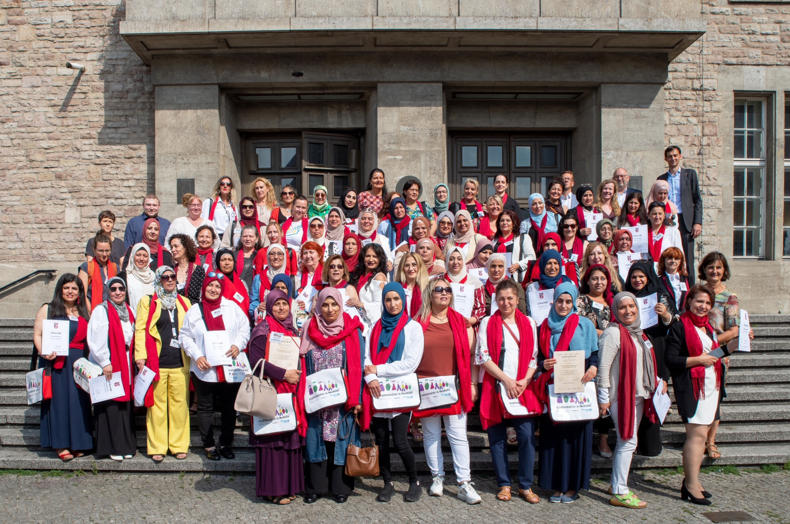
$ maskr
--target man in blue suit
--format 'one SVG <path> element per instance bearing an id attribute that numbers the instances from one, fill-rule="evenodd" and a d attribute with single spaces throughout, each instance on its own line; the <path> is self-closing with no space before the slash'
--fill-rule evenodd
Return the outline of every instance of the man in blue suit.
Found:
<path id="1" fill-rule="evenodd" d="M 694 284 L 695 279 L 694 252 L 694 239 L 702 233 L 702 224 L 703 206 L 700 192 L 697 172 L 693 169 L 681 168 L 682 158 L 681 149 L 677 146 L 671 145 L 665 149 L 664 154 L 669 170 L 657 178 L 661 180 L 667 181 L 670 187 L 669 192 L 669 198 L 678 208 L 678 225 L 682 240 L 685 254 L 690 283 Z"/>

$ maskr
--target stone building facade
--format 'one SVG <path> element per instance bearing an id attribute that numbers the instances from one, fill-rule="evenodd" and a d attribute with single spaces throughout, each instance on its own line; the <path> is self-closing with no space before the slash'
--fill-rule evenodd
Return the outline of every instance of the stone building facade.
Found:
<path id="1" fill-rule="evenodd" d="M 734 261 L 732 287 L 753 312 L 786 312 L 790 305 L 784 222 L 790 226 L 790 183 L 785 198 L 785 92 L 789 90 L 790 3 L 716 0 L 282 0 L 169 0 L 7 0 L 0 7 L 0 169 L 6 184 L 0 227 L 5 249 L 0 252 L 0 285 L 39 267 L 74 271 L 102 208 L 116 211 L 118 235 L 128 218 L 139 213 L 143 193 L 154 189 L 162 199 L 162 216 L 180 216 L 179 194 L 190 189 L 205 197 L 218 177 L 228 175 L 243 185 L 262 174 L 278 183 L 295 182 L 305 192 L 321 181 L 337 194 L 345 184 L 363 185 L 372 166 L 383 168 L 393 188 L 403 176 L 417 175 L 427 187 L 447 181 L 455 199 L 465 177 L 481 179 L 484 195 L 489 177 L 504 170 L 513 177 L 512 193 L 521 201 L 564 168 L 573 168 L 579 182 L 597 183 L 622 165 L 634 175 L 633 184 L 646 190 L 664 169 L 663 148 L 670 143 L 682 146 L 686 165 L 699 171 L 706 210 L 699 253 L 718 248 Z M 51 294 L 52 283 L 38 282 L 0 298 L 0 316 L 28 315 Z M 83 73 L 64 67 L 68 60 L 86 65 Z"/>

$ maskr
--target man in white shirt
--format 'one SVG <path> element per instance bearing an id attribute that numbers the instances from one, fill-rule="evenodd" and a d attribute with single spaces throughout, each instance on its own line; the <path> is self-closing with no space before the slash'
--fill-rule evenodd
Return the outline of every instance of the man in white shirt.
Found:
<path id="1" fill-rule="evenodd" d="M 617 185 L 617 191 L 616 195 L 619 207 L 622 209 L 628 196 L 633 193 L 641 193 L 641 191 L 629 187 L 630 175 L 626 169 L 622 167 L 618 167 L 614 172 L 612 177 Z"/>
<path id="2" fill-rule="evenodd" d="M 562 173 L 560 178 L 563 186 L 563 192 L 560 198 L 561 203 L 565 209 L 570 210 L 578 206 L 578 202 L 574 190 L 575 181 L 574 180 L 574 174 L 572 170 L 567 170 Z"/>

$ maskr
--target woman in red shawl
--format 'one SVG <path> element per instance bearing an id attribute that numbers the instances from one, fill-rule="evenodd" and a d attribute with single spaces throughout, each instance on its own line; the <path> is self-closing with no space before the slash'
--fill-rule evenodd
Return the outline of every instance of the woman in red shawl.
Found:
<path id="1" fill-rule="evenodd" d="M 173 259 L 169 251 L 159 243 L 160 227 L 158 219 L 154 218 L 148 218 L 143 225 L 142 243 L 146 244 L 150 250 L 150 256 L 151 260 L 150 265 L 151 270 L 155 271 L 158 267 L 163 265 L 173 267 L 174 263 Z M 124 267 L 129 259 L 131 252 L 131 246 L 126 252 L 122 259 L 122 263 L 120 267 Z"/>
<path id="2" fill-rule="evenodd" d="M 273 380 L 278 394 L 290 394 L 297 414 L 297 430 L 277 434 L 256 436 L 254 422 L 250 428 L 250 444 L 256 448 L 256 496 L 267 498 L 275 504 L 283 505 L 288 504 L 304 489 L 304 477 L 302 451 L 303 436 L 306 432 L 306 421 L 303 411 L 299 410 L 296 394 L 301 378 L 301 370 L 282 368 L 265 360 L 270 334 L 277 333 L 291 337 L 296 337 L 296 329 L 293 324 L 289 296 L 276 288 L 266 295 L 266 316 L 253 330 L 250 342 L 249 359 L 251 367 L 255 367 L 259 361 L 263 360 L 263 375 Z"/>

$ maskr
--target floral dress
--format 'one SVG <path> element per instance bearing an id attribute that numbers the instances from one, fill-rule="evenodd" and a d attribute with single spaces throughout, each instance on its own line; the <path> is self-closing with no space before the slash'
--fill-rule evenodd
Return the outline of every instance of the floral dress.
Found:
<path id="1" fill-rule="evenodd" d="M 597 303 L 587 295 L 580 295 L 577 299 L 577 304 L 578 314 L 591 320 L 597 330 L 604 330 L 609 326 L 611 318 L 611 309 L 609 305 Z"/>
<path id="2" fill-rule="evenodd" d="M 315 372 L 326 369 L 337 368 L 342 368 L 344 364 L 344 349 L 342 344 L 339 344 L 328 350 L 312 350 L 312 357 Z M 340 420 L 340 405 L 323 409 L 319 413 L 322 423 L 323 440 L 327 442 L 335 442 L 337 439 L 337 433 Z"/>

